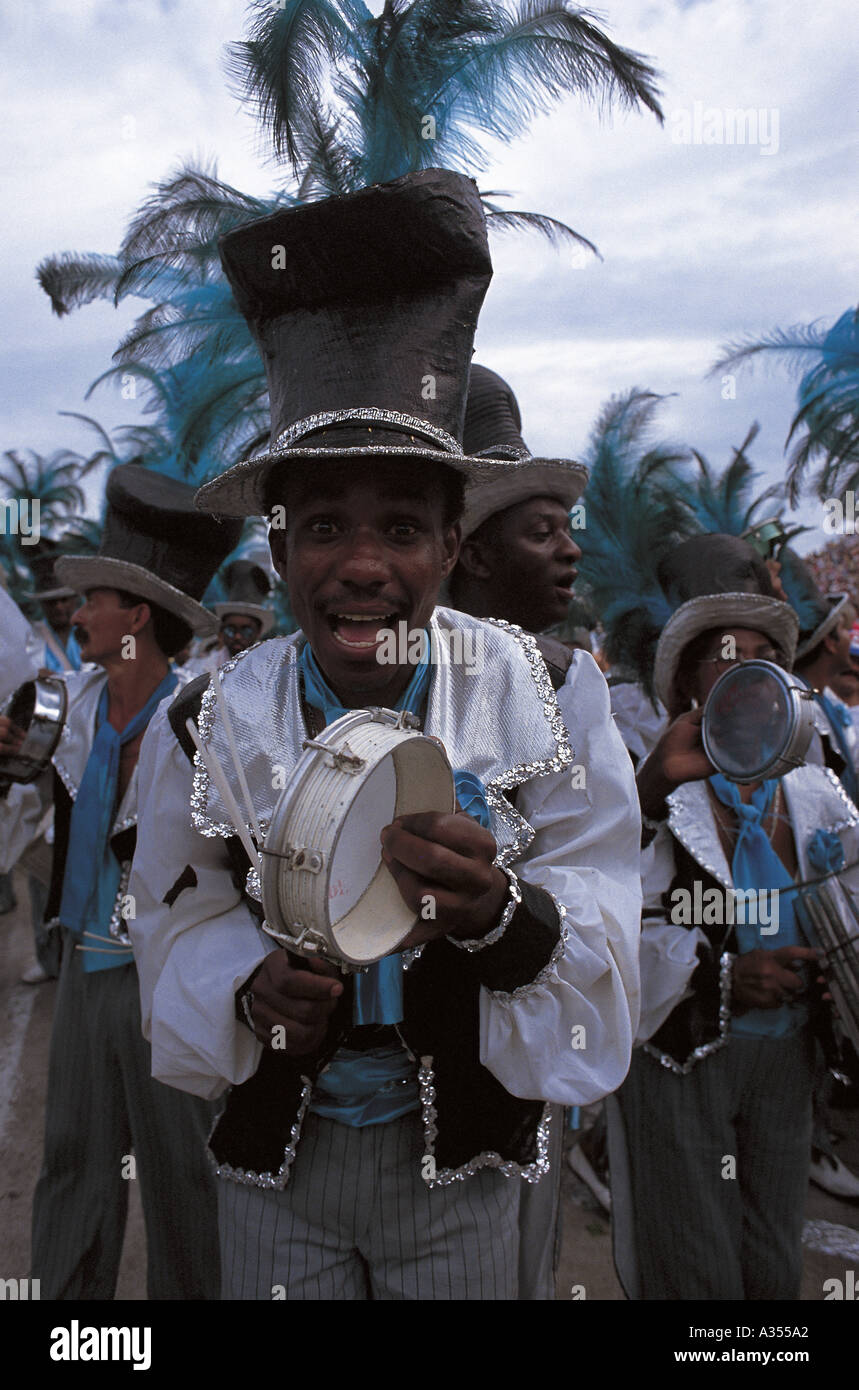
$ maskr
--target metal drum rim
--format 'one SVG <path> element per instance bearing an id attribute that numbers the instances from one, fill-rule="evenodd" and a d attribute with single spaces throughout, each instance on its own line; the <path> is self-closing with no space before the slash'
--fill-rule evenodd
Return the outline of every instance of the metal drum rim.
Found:
<path id="1" fill-rule="evenodd" d="M 741 777 L 734 773 L 721 772 L 727 779 L 741 785 L 749 785 L 785 775 L 803 762 L 814 731 L 813 714 L 803 719 L 803 702 L 809 698 L 809 692 L 794 676 L 776 663 L 760 658 L 752 658 L 721 674 L 707 696 L 701 727 L 704 750 L 709 760 L 718 771 L 722 771 L 713 755 L 713 745 L 707 729 L 707 712 L 720 687 L 735 676 L 738 671 L 745 671 L 751 668 L 763 669 L 779 682 L 787 697 L 790 719 L 788 735 L 780 748 L 790 750 L 799 733 L 808 733 L 798 761 L 795 757 L 789 758 L 780 750 L 750 776 Z"/>

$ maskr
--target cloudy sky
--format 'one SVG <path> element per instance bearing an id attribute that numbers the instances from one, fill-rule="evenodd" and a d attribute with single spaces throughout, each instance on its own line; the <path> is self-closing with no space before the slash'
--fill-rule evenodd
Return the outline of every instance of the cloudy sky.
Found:
<path id="1" fill-rule="evenodd" d="M 496 271 L 478 331 L 478 359 L 509 377 L 522 405 L 525 436 L 533 452 L 576 456 L 602 404 L 612 394 L 637 386 L 668 395 L 661 414 L 662 435 L 696 447 L 721 467 L 754 419 L 763 426 L 752 456 L 770 482 L 780 478 L 796 385 L 781 372 L 743 371 L 732 384 L 706 375 L 722 344 L 779 325 L 833 319 L 856 301 L 856 11 L 847 0 L 608 0 L 598 8 L 616 41 L 648 55 L 663 75 L 664 128 L 652 116 L 620 114 L 601 122 L 596 111 L 572 99 L 535 123 L 529 137 L 506 149 L 478 176 L 481 187 L 510 191 L 510 206 L 547 212 L 571 224 L 599 246 L 603 260 L 553 250 L 535 236 L 497 236 L 492 243 Z M 110 426 L 132 422 L 131 406 L 105 386 L 85 405 L 84 394 L 142 305 L 93 305 L 57 321 L 32 274 L 41 257 L 60 250 L 115 252 L 129 216 L 152 184 L 188 156 L 217 161 L 220 177 L 247 191 L 266 194 L 284 177 L 264 156 L 253 120 L 230 93 L 223 73 L 223 44 L 243 36 L 244 0 L 41 0 L 37 5 L 7 6 L 0 22 L 4 64 L 4 273 L 0 290 L 5 330 L 0 345 L 4 448 L 91 448 L 84 426 L 57 416 L 59 410 L 84 410 Z M 755 113 L 731 144 L 726 141 L 728 111 Z M 819 527 L 821 508 L 811 503 L 800 516 Z"/>

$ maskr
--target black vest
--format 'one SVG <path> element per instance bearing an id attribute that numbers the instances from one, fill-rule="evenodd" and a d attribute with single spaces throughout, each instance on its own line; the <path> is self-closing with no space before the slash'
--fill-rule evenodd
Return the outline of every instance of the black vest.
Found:
<path id="1" fill-rule="evenodd" d="M 649 1046 L 669 1056 L 680 1065 L 690 1062 L 692 1053 L 698 1048 L 713 1042 L 720 1036 L 720 959 L 723 952 L 738 953 L 738 941 L 733 924 L 712 924 L 691 922 L 682 924 L 690 931 L 700 930 L 707 936 L 708 944 L 700 943 L 697 950 L 698 962 L 689 982 L 692 996 L 680 1002 L 649 1041 Z M 720 882 L 704 868 L 676 838 L 672 836 L 676 873 L 662 900 L 664 911 L 669 920 L 674 900 L 672 896 L 678 888 L 686 890 L 693 901 L 696 880 L 700 885 L 702 897 L 714 888 L 723 899 L 725 890 Z M 839 1048 L 835 1040 L 830 1011 L 820 996 L 822 991 L 814 984 L 810 993 L 811 1023 L 820 1040 L 828 1065 L 843 1066 Z"/>

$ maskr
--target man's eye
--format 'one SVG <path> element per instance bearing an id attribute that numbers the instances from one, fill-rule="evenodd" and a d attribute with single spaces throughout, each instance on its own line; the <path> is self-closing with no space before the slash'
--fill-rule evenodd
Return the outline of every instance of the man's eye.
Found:
<path id="1" fill-rule="evenodd" d="M 311 533 L 319 535 L 325 535 L 332 534 L 335 529 L 335 523 L 329 518 L 317 518 L 309 523 L 309 529 Z"/>
<path id="2" fill-rule="evenodd" d="M 413 522 L 404 521 L 394 523 L 391 529 L 394 534 L 401 537 L 408 537 L 417 534 L 417 527 Z"/>

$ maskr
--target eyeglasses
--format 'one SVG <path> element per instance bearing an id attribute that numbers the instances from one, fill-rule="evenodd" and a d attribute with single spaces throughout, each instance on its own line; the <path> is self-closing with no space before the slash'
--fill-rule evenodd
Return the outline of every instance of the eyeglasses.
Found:
<path id="1" fill-rule="evenodd" d="M 717 673 L 721 675 L 737 666 L 756 660 L 768 661 L 786 670 L 784 659 L 773 648 L 754 657 L 727 657 L 719 656 L 701 659 L 698 664 L 713 664 Z"/>
<path id="2" fill-rule="evenodd" d="M 252 639 L 256 636 L 258 629 L 257 624 L 246 624 L 238 625 L 230 623 L 224 625 L 222 631 L 228 637 L 232 638 L 239 637 L 248 639 Z"/>

